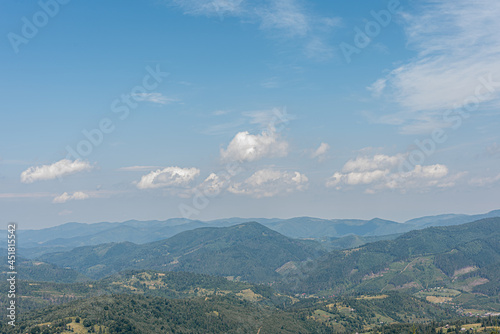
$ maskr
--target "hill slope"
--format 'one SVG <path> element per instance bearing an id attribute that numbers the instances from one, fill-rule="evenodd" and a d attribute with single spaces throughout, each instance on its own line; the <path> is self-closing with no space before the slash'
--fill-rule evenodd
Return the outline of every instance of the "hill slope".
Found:
<path id="1" fill-rule="evenodd" d="M 350 250 L 331 252 L 315 262 L 309 263 L 309 268 L 302 268 L 302 272 L 291 272 L 286 283 L 290 289 L 312 293 L 323 291 L 330 293 L 342 293 L 348 291 L 369 292 L 377 292 L 397 289 L 413 291 L 437 287 L 454 289 L 457 295 L 471 293 L 480 293 L 494 297 L 498 295 L 500 283 L 498 268 L 500 268 L 500 218 L 490 218 L 462 225 L 443 227 L 434 227 L 407 233 L 393 240 L 375 242 Z"/>
<path id="2" fill-rule="evenodd" d="M 166 240 L 140 245 L 129 243 L 115 243 L 77 248 L 69 252 L 55 253 L 42 256 L 41 260 L 77 270 L 93 278 L 99 278 L 126 269 L 147 269 L 185 271 L 222 276 L 231 276 L 254 282 L 272 281 L 280 277 L 276 270 L 289 261 L 303 261 L 311 258 L 315 258 L 322 254 L 317 244 L 288 238 L 257 223 L 246 223 L 239 225 L 221 228 L 203 228 L 182 232 Z"/>

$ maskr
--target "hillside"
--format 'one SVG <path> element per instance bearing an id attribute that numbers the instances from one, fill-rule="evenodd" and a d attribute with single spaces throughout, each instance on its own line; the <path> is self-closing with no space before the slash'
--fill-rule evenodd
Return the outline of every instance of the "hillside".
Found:
<path id="1" fill-rule="evenodd" d="M 96 246 L 80 247 L 68 252 L 48 254 L 41 257 L 42 261 L 50 262 L 62 267 L 69 267 L 93 278 L 98 278 L 127 269 L 147 269 L 185 271 L 222 276 L 229 276 L 238 279 L 256 282 L 272 281 L 280 277 L 276 270 L 289 261 L 302 261 L 317 257 L 323 253 L 315 242 L 295 240 L 284 236 L 257 223 L 246 223 L 239 225 L 221 228 L 202 228 L 183 232 L 165 240 L 141 245 L 137 245 L 129 242 L 104 244 Z"/>
<path id="2" fill-rule="evenodd" d="M 122 333 L 152 334 L 163 333 L 317 333 L 332 333 L 331 329 L 319 322 L 309 320 L 303 312 L 287 312 L 274 309 L 261 307 L 230 297 L 217 296 L 184 300 L 174 300 L 157 297 L 147 297 L 135 295 L 112 295 L 74 301 L 63 306 L 34 311 L 23 316 L 19 320 L 20 326 L 12 327 L 0 323 L 2 333 L 23 333 L 30 332 L 57 333 L 86 332 L 91 331 L 117 334 Z"/>
<path id="3" fill-rule="evenodd" d="M 127 271 L 94 281 L 71 283 L 64 283 L 17 280 L 17 287 L 22 297 L 17 300 L 17 309 L 22 313 L 27 311 L 65 303 L 78 299 L 115 294 L 127 294 L 153 296 L 175 299 L 180 299 L 220 295 L 220 296 L 231 295 L 237 298 L 263 305 L 288 305 L 294 302 L 296 298 L 278 293 L 268 286 L 262 285 L 254 285 L 249 283 L 230 281 L 222 277 L 182 272 L 129 271 Z M 8 281 L 0 282 L 0 289 L 8 292 Z M 7 307 L 6 300 L 0 298 L 0 307 Z"/>
<path id="4" fill-rule="evenodd" d="M 317 293 L 321 291 L 327 294 L 341 294 L 349 291 L 366 292 L 380 292 L 392 290 L 405 290 L 409 292 L 416 292 L 435 288 L 436 294 L 430 293 L 423 297 L 432 296 L 444 297 L 441 301 L 455 301 L 470 306 L 483 304 L 493 309 L 499 309 L 498 295 L 500 283 L 498 272 L 500 265 L 500 218 L 490 218 L 467 224 L 447 227 L 434 227 L 407 233 L 393 240 L 380 241 L 364 245 L 358 248 L 342 251 L 333 251 L 316 261 L 308 263 L 308 267 L 303 267 L 299 270 L 289 272 L 284 281 L 283 285 L 297 292 Z M 438 289 L 448 289 L 449 294 L 440 295 Z M 481 295 L 491 296 L 481 302 Z"/>
<path id="5" fill-rule="evenodd" d="M 19 279 L 26 280 L 48 282 L 70 283 L 87 281 L 90 279 L 82 274 L 74 270 L 67 268 L 62 268 L 56 265 L 49 263 L 26 259 L 21 257 L 17 257 L 16 263 Z M 4 274 L 10 271 L 7 260 L 7 256 L 0 256 L 0 273 Z"/>
<path id="6" fill-rule="evenodd" d="M 329 220 L 307 217 L 298 217 L 268 224 L 266 226 L 287 236 L 297 238 L 310 238 L 333 237 L 340 237 L 352 234 L 362 236 L 369 236 L 382 235 L 405 232 L 409 231 L 410 226 L 391 221 L 376 218 L 371 220 L 345 219 L 335 219 Z"/>
<path id="7" fill-rule="evenodd" d="M 0 320 L 0 330 L 4 333 L 69 333 L 73 332 L 82 333 L 94 332 L 99 333 L 278 333 L 350 333 L 358 332 L 375 333 L 374 329 L 381 323 L 420 323 L 452 319 L 455 315 L 453 311 L 413 297 L 395 293 L 375 295 L 364 295 L 356 297 L 320 299 L 303 299 L 283 309 L 242 300 L 233 294 L 179 299 L 175 299 L 127 294 L 116 294 L 76 300 L 62 306 L 45 308 L 21 314 L 17 328 L 8 327 Z"/>

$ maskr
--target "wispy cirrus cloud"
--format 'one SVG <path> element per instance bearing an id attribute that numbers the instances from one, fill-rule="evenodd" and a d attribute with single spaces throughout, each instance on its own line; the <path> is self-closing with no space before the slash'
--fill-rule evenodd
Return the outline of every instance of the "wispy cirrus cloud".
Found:
<path id="1" fill-rule="evenodd" d="M 483 0 L 471 2 L 464 0 L 451 1 L 443 0 L 433 0 L 417 4 L 418 8 L 416 14 L 403 14 L 409 47 L 416 51 L 416 56 L 410 61 L 394 69 L 386 76 L 377 80 L 369 88 L 375 96 L 383 96 L 396 103 L 403 111 L 396 114 L 380 117 L 380 122 L 400 125 L 402 134 L 424 133 L 439 127 L 451 127 L 450 122 L 443 122 L 442 111 L 457 109 L 471 102 L 470 98 L 480 93 L 482 106 L 493 103 L 497 106 L 500 102 L 500 35 L 490 32 L 500 30 L 500 3 Z"/>
<path id="2" fill-rule="evenodd" d="M 322 161 L 329 150 L 330 149 L 330 145 L 326 143 L 322 142 L 319 147 L 311 154 L 311 158 L 316 159 L 318 159 L 318 161 Z"/>
<path id="3" fill-rule="evenodd" d="M 469 185 L 477 187 L 483 187 L 492 186 L 499 182 L 500 180 L 500 174 L 499 174 L 495 176 L 481 177 L 475 177 L 469 180 Z"/>
<path id="4" fill-rule="evenodd" d="M 159 104 L 163 105 L 175 102 L 179 101 L 178 100 L 173 98 L 170 98 L 160 93 L 156 92 L 151 92 L 153 93 L 141 93 L 135 94 L 135 95 L 139 101 L 151 102 L 152 103 Z"/>
<path id="5" fill-rule="evenodd" d="M 31 167 L 26 170 L 22 172 L 20 178 L 22 183 L 32 183 L 37 181 L 46 180 L 50 180 L 84 171 L 88 171 L 93 168 L 88 161 L 84 161 L 78 160 L 72 161 L 68 159 L 63 159 L 61 160 L 49 165 L 35 166 Z"/>
<path id="6" fill-rule="evenodd" d="M 130 166 L 126 167 L 122 167 L 117 170 L 121 171 L 140 172 L 149 171 L 160 168 L 158 167 L 160 166 Z"/>
<path id="7" fill-rule="evenodd" d="M 181 8 L 187 14 L 193 15 L 212 16 L 216 16 L 220 17 L 238 15 L 244 11 L 244 0 L 173 0 L 171 1 L 167 1 Z"/>
<path id="8" fill-rule="evenodd" d="M 242 22 L 257 24 L 261 30 L 272 36 L 282 39 L 294 40 L 301 43 L 304 54 L 310 58 L 320 60 L 328 59 L 333 56 L 333 52 L 325 37 L 329 31 L 340 25 L 341 18 L 337 17 L 326 17 L 312 12 L 302 1 L 292 0 L 251 1 L 240 0 L 171 0 L 166 3 L 171 3 L 183 10 L 185 14 L 199 16 L 213 16 L 221 18 L 228 17 L 238 17 Z"/>

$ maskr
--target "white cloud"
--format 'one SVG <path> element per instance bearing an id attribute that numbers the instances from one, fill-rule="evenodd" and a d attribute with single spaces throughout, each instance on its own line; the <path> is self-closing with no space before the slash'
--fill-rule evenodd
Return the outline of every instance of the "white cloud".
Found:
<path id="1" fill-rule="evenodd" d="M 344 173 L 336 172 L 331 178 L 327 180 L 326 187 L 333 187 L 343 183 L 349 185 L 370 184 L 383 178 L 389 173 L 389 170 L 373 170 L 375 171 L 356 172 Z"/>
<path id="2" fill-rule="evenodd" d="M 291 192 L 304 190 L 308 185 L 308 180 L 307 176 L 296 171 L 295 172 L 281 171 L 268 168 L 269 169 L 263 169 L 256 172 L 244 181 L 240 183 L 234 183 L 227 189 L 230 193 L 248 195 L 256 198 L 269 197 L 284 193 L 291 193 Z"/>
<path id="3" fill-rule="evenodd" d="M 281 108 L 275 108 L 268 110 L 263 110 L 244 112 L 242 114 L 250 119 L 250 124 L 257 124 L 264 128 L 271 130 L 275 129 L 280 125 L 287 124 L 296 117 L 287 113 L 286 107 Z"/>
<path id="4" fill-rule="evenodd" d="M 90 198 L 89 194 L 79 191 L 72 193 L 71 195 L 66 192 L 54 198 L 52 202 L 55 203 L 64 203 L 68 201 L 75 200 L 84 200 Z"/>
<path id="5" fill-rule="evenodd" d="M 225 178 L 215 173 L 212 173 L 198 186 L 199 190 L 206 194 L 213 194 L 211 195 L 219 194 L 220 192 L 228 187 L 230 183 L 230 177 Z"/>
<path id="6" fill-rule="evenodd" d="M 288 143 L 285 141 L 280 139 L 279 135 L 273 130 L 264 130 L 261 134 L 255 135 L 250 134 L 248 131 L 240 132 L 233 138 L 225 150 L 221 148 L 220 152 L 222 160 L 229 161 L 249 162 L 259 160 L 266 157 L 282 157 L 287 155 L 288 151 Z"/>
<path id="7" fill-rule="evenodd" d="M 500 174 L 496 175 L 498 176 L 490 177 L 480 177 L 472 178 L 469 182 L 469 184 L 473 186 L 480 187 L 489 186 L 494 184 L 500 181 Z"/>
<path id="8" fill-rule="evenodd" d="M 311 29 L 309 19 L 303 10 L 295 0 L 275 0 L 270 2 L 270 6 L 257 9 L 257 12 L 261 20 L 261 28 L 266 29 L 278 30 L 284 32 L 291 37 L 304 37 L 309 31 Z"/>
<path id="9" fill-rule="evenodd" d="M 367 156 L 360 156 L 353 160 L 350 160 L 344 165 L 343 170 L 345 172 L 351 172 L 356 171 L 361 172 L 379 169 L 389 169 L 394 167 L 402 160 L 402 155 L 390 156 L 385 155 L 381 154 L 378 154 L 371 157 Z"/>
<path id="10" fill-rule="evenodd" d="M 316 157 L 320 162 L 324 157 L 326 153 L 327 153 L 330 148 L 329 144 L 322 142 L 318 148 L 311 154 L 311 158 L 315 159 Z"/>
<path id="11" fill-rule="evenodd" d="M 330 59 L 334 56 L 334 52 L 333 48 L 320 38 L 314 37 L 307 44 L 305 50 L 305 54 L 308 58 L 313 59 L 319 61 L 325 61 Z"/>
<path id="12" fill-rule="evenodd" d="M 73 161 L 66 159 L 64 159 L 50 165 L 35 166 L 31 167 L 21 173 L 21 182 L 26 183 L 32 183 L 36 181 L 45 180 L 49 180 L 68 175 L 74 174 L 83 171 L 87 171 L 92 169 L 92 166 L 86 161 L 77 160 Z"/>
<path id="13" fill-rule="evenodd" d="M 160 167 L 156 166 L 130 166 L 128 167 L 122 167 L 117 170 L 122 171 L 150 171 L 154 169 L 158 169 Z"/>
<path id="14" fill-rule="evenodd" d="M 371 91 L 373 96 L 377 97 L 381 96 L 382 93 L 386 86 L 386 83 L 387 79 L 383 78 L 376 80 L 373 84 L 366 88 L 370 91 Z"/>
<path id="15" fill-rule="evenodd" d="M 397 190 L 404 192 L 413 189 L 444 188 L 454 186 L 457 180 L 464 176 L 466 173 L 458 173 L 453 175 L 449 175 L 449 170 L 447 166 L 441 164 L 429 165 L 426 166 L 416 165 L 413 170 L 406 172 L 401 172 L 398 167 L 404 156 L 400 155 L 393 156 L 379 155 L 370 156 L 362 156 L 353 160 L 349 160 L 344 166 L 341 172 L 335 172 L 326 182 L 326 186 L 341 189 L 347 186 L 368 186 L 365 190 L 368 193 L 374 193 L 378 191 L 389 189 Z"/>
<path id="16" fill-rule="evenodd" d="M 173 0 L 172 2 L 180 7 L 184 10 L 186 14 L 194 15 L 213 16 L 217 16 L 221 17 L 225 15 L 235 15 L 239 13 L 243 10 L 242 4 L 244 0 Z"/>
<path id="17" fill-rule="evenodd" d="M 404 14 L 409 47 L 416 51 L 417 55 L 411 61 L 396 68 L 387 76 L 376 81 L 371 87 L 373 94 L 381 93 L 384 87 L 388 97 L 400 105 L 405 112 L 396 115 L 405 126 L 414 122 L 421 123 L 415 128 L 409 128 L 411 132 L 432 130 L 437 119 L 441 120 L 443 111 L 456 109 L 468 103 L 468 99 L 477 94 L 477 87 L 482 84 L 480 77 L 491 78 L 497 83 L 489 86 L 493 93 L 483 86 L 480 93 L 482 103 L 499 103 L 500 79 L 500 35 L 494 32 L 500 30 L 500 2 L 456 0 L 457 1 L 437 0 L 424 2 L 416 15 Z M 426 128 L 425 123 L 430 123 Z"/>
<path id="18" fill-rule="evenodd" d="M 137 188 L 142 189 L 147 189 L 167 187 L 180 187 L 187 186 L 192 180 L 200 174 L 200 170 L 196 168 L 186 168 L 172 167 L 168 167 L 163 169 L 159 169 L 151 172 L 141 177 L 141 180 L 136 184 Z"/>
<path id="19" fill-rule="evenodd" d="M 150 102 L 163 105 L 178 101 L 177 99 L 169 98 L 160 93 L 154 92 L 152 93 L 141 93 L 135 94 L 135 95 L 139 101 L 143 101 Z"/>
<path id="20" fill-rule="evenodd" d="M 340 19 L 336 17 L 324 17 L 320 15 L 316 15 L 303 6 L 303 2 L 296 0 L 247 1 L 239 0 L 170 0 L 170 2 L 181 8 L 185 14 L 192 15 L 224 18 L 225 17 L 235 17 L 245 24 L 251 23 L 259 25 L 260 29 L 277 38 L 297 41 L 302 47 L 306 56 L 315 59 L 323 60 L 333 57 L 332 49 L 325 41 L 329 40 L 327 32 L 339 26 Z"/>

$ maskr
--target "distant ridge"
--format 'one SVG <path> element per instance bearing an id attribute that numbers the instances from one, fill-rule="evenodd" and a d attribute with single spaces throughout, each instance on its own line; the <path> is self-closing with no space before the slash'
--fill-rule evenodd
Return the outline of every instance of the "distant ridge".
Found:
<path id="1" fill-rule="evenodd" d="M 228 218 L 205 221 L 176 218 L 161 221 L 155 220 L 145 221 L 131 220 L 123 222 L 106 222 L 91 224 L 78 223 L 74 222 L 39 230 L 18 230 L 20 254 L 29 258 L 34 258 L 50 252 L 71 250 L 76 247 L 95 245 L 110 242 L 132 242 L 138 244 L 143 244 L 169 238 L 179 233 L 203 227 L 226 227 L 250 221 L 257 222 L 288 237 L 320 239 L 329 238 L 340 238 L 351 235 L 355 235 L 363 238 L 399 234 L 432 226 L 448 226 L 462 224 L 485 218 L 500 217 L 500 209 L 484 214 L 474 215 L 448 214 L 415 218 L 402 223 L 376 218 L 370 220 L 352 219 L 325 219 L 310 217 L 297 217 L 288 219 L 270 218 Z M 0 237 L 5 237 L 5 231 L 0 231 Z"/>
<path id="2" fill-rule="evenodd" d="M 240 279 L 253 282 L 268 282 L 281 277 L 276 270 L 291 260 L 299 262 L 316 258 L 324 253 L 318 243 L 291 239 L 256 222 L 249 222 L 227 227 L 206 227 L 182 232 L 168 239 L 140 245 L 128 242 L 114 243 L 108 243 L 95 246 L 78 247 L 68 252 L 50 253 L 41 257 L 42 261 L 52 263 L 65 268 L 72 268 L 92 278 L 100 278 L 123 270 L 134 269 L 144 269 L 182 271 L 222 276 L 232 276 L 236 279 Z"/>

